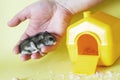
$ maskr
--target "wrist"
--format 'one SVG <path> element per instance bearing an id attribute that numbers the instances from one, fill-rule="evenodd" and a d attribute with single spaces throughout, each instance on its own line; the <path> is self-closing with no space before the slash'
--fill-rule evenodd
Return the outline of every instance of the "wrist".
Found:
<path id="1" fill-rule="evenodd" d="M 69 1 L 67 0 L 56 0 L 54 1 L 58 4 L 71 14 L 73 15 L 74 13 L 67 2 Z"/>
<path id="2" fill-rule="evenodd" d="M 73 14 L 75 14 L 82 11 L 86 10 L 92 7 L 93 6 L 97 5 L 97 4 L 102 2 L 104 0 L 55 0 L 56 2 L 65 8 Z"/>

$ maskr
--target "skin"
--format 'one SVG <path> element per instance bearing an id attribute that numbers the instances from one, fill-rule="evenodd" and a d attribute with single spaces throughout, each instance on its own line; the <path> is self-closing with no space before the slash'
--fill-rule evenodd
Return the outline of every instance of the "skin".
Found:
<path id="1" fill-rule="evenodd" d="M 50 33 L 54 35 L 57 39 L 57 44 L 53 46 L 45 47 L 42 48 L 42 52 L 47 53 L 53 50 L 57 47 L 60 42 L 62 38 L 65 34 L 66 30 L 70 23 L 70 21 L 73 15 L 77 13 L 87 9 L 101 2 L 103 0 L 76 0 L 76 2 L 72 0 L 67 0 L 62 2 L 62 0 L 61 1 L 59 0 L 54 1 L 42 0 L 44 1 L 39 1 L 28 6 L 21 11 L 17 14 L 8 22 L 8 26 L 13 27 L 17 26 L 18 25 L 22 22 L 26 20 L 27 19 L 29 19 L 29 23 L 27 28 L 16 45 L 13 50 L 16 54 L 19 54 L 19 49 L 18 47 L 22 40 L 26 39 L 27 38 L 40 32 L 48 31 Z M 26 55 L 28 54 L 21 55 L 21 59 L 24 61 L 31 59 L 37 59 L 41 57 L 42 56 L 38 53 L 34 53 L 36 54 L 32 54 Z M 65 3 L 68 3 L 68 5 L 65 5 Z M 77 3 L 80 2 L 80 4 Z M 73 5 L 70 4 L 73 3 Z M 84 5 L 79 5 L 82 4 Z"/>

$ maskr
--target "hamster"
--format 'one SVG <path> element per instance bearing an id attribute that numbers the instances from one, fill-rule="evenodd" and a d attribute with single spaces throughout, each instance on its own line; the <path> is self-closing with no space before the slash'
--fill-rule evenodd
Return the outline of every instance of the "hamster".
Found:
<path id="1" fill-rule="evenodd" d="M 24 40 L 23 40 L 19 46 L 20 53 L 23 54 L 31 54 L 39 52 L 42 56 L 44 54 L 41 52 L 41 48 L 45 46 L 49 46 L 57 44 L 56 43 L 56 37 L 46 31 L 45 32 L 41 32 Z"/>

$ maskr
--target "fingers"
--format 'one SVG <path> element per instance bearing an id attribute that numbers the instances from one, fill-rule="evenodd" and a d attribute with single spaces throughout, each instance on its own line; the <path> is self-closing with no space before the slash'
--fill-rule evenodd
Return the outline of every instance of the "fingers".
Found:
<path id="1" fill-rule="evenodd" d="M 16 15 L 8 22 L 8 26 L 12 27 L 16 26 L 22 22 L 23 21 L 27 19 L 28 17 L 29 19 L 29 10 L 27 8 L 23 10 Z"/>
<path id="2" fill-rule="evenodd" d="M 31 57 L 31 55 L 27 54 L 23 54 L 25 55 L 21 55 L 21 57 L 22 61 L 26 61 L 30 59 Z"/>
<path id="3" fill-rule="evenodd" d="M 34 59 L 38 59 L 43 56 L 39 54 L 41 53 L 35 53 L 31 55 L 31 58 Z"/>
<path id="4" fill-rule="evenodd" d="M 35 53 L 31 55 L 29 54 L 23 54 L 21 55 L 21 59 L 22 61 L 26 61 L 32 59 L 38 59 L 44 56 L 40 55 L 40 53 Z"/>
<path id="5" fill-rule="evenodd" d="M 55 49 L 57 45 L 53 46 L 55 45 L 51 46 L 46 46 L 42 48 L 41 52 L 47 53 Z"/>
<path id="6" fill-rule="evenodd" d="M 39 53 L 35 53 L 31 55 L 29 54 L 22 54 L 21 57 L 22 61 L 26 61 L 30 59 L 40 59 L 38 58 L 42 57 Z"/>

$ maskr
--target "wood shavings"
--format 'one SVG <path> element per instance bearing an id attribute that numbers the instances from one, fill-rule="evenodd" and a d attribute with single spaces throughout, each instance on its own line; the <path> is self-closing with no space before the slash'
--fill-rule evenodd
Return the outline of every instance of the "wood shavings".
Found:
<path id="1" fill-rule="evenodd" d="M 120 79 L 120 73 L 108 71 L 104 73 L 102 72 L 96 72 L 96 73 L 92 75 L 78 74 L 69 73 L 68 77 L 70 78 L 67 80 L 90 80 L 88 79 L 95 80 L 116 80 Z"/>
<path id="2" fill-rule="evenodd" d="M 19 78 L 15 77 L 13 77 L 12 80 L 21 80 Z"/>

